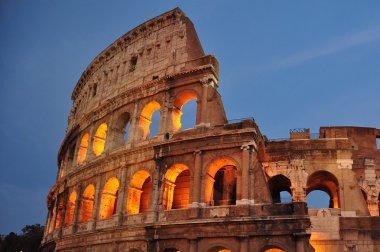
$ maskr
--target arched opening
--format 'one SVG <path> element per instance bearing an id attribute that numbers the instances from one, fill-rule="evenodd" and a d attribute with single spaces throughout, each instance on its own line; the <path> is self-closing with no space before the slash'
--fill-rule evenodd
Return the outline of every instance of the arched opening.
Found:
<path id="1" fill-rule="evenodd" d="M 80 144 L 77 156 L 77 162 L 79 165 L 83 163 L 86 157 L 89 141 L 89 134 L 87 133 L 85 133 L 82 138 Z"/>
<path id="2" fill-rule="evenodd" d="M 159 103 L 155 101 L 152 101 L 145 106 L 141 113 L 139 124 L 139 128 L 141 129 L 142 133 L 142 138 L 145 139 L 149 137 L 149 138 L 153 136 L 159 132 L 160 112 L 161 111 L 159 111 L 161 107 Z M 154 122 L 152 126 L 151 128 L 152 121 L 153 122 Z"/>
<path id="3" fill-rule="evenodd" d="M 51 208 L 50 213 L 48 228 L 48 233 L 51 233 L 53 231 L 54 223 L 53 224 L 54 220 L 53 218 L 56 211 L 56 210 L 53 206 L 52 209 Z M 53 204 L 54 206 L 55 202 L 53 202 Z"/>
<path id="4" fill-rule="evenodd" d="M 233 160 L 226 158 L 222 158 L 214 161 L 212 163 L 209 167 L 207 176 L 206 177 L 205 200 L 208 205 L 218 206 L 227 205 L 232 205 L 236 204 L 237 175 L 237 171 L 236 164 Z"/>
<path id="5" fill-rule="evenodd" d="M 266 252 L 287 252 L 284 250 L 276 247 L 272 247 L 264 250 L 261 251 Z"/>
<path id="6" fill-rule="evenodd" d="M 163 190 L 163 209 L 174 209 L 187 208 L 189 203 L 190 174 L 190 172 L 187 166 L 182 164 L 175 164 L 165 173 L 165 180 Z"/>
<path id="7" fill-rule="evenodd" d="M 167 248 L 162 251 L 164 252 L 180 252 L 182 251 L 176 248 Z"/>
<path id="8" fill-rule="evenodd" d="M 95 187 L 91 184 L 85 188 L 85 189 L 82 195 L 80 211 L 79 218 L 79 222 L 86 222 L 90 220 L 91 219 L 94 205 L 95 189 Z"/>
<path id="9" fill-rule="evenodd" d="M 274 203 L 288 203 L 292 202 L 291 191 L 291 183 L 290 179 L 281 174 L 279 175 L 274 176 L 268 180 L 268 185 L 271 193 L 272 199 Z"/>
<path id="10" fill-rule="evenodd" d="M 323 200 L 326 198 L 326 194 L 329 198 L 328 207 L 331 208 L 339 208 L 339 199 L 338 194 L 339 186 L 338 181 L 334 175 L 329 172 L 325 171 L 318 171 L 309 176 L 307 183 L 307 191 L 306 189 L 307 197 L 307 201 L 309 208 L 314 208 L 310 206 L 313 206 L 319 208 L 327 204 L 323 204 Z M 312 194 L 310 196 L 308 195 L 314 191 L 317 191 Z"/>
<path id="11" fill-rule="evenodd" d="M 93 151 L 96 156 L 98 156 L 103 153 L 105 145 L 105 143 L 107 135 L 107 131 L 108 127 L 106 123 L 102 123 L 98 128 L 96 131 L 93 141 Z"/>
<path id="12" fill-rule="evenodd" d="M 117 178 L 113 177 L 106 182 L 102 194 L 100 207 L 99 212 L 99 218 L 102 219 L 109 218 L 116 213 L 117 200 L 119 187 L 119 182 Z"/>
<path id="13" fill-rule="evenodd" d="M 128 141 L 129 137 L 130 120 L 131 118 L 129 113 L 127 112 L 125 112 L 121 114 L 117 120 L 114 126 L 113 132 L 114 138 L 113 136 L 115 147 L 118 147 L 123 145 Z"/>
<path id="14" fill-rule="evenodd" d="M 70 195 L 67 204 L 65 220 L 65 226 L 68 226 L 72 224 L 74 217 L 75 206 L 76 204 L 77 195 L 75 191 L 73 191 Z"/>
<path id="15" fill-rule="evenodd" d="M 172 112 L 172 123 L 173 123 L 172 127 L 174 132 L 183 129 L 190 128 L 194 128 L 196 124 L 197 114 L 197 101 L 198 97 L 197 97 L 196 93 L 190 90 L 187 90 L 180 93 L 176 98 Z"/>
<path id="16" fill-rule="evenodd" d="M 307 195 L 306 200 L 309 209 L 310 208 L 333 208 L 331 204 L 331 198 L 329 194 L 324 191 L 320 190 L 316 190 L 312 191 Z"/>
<path id="17" fill-rule="evenodd" d="M 59 202 L 57 208 L 57 213 L 55 225 L 55 229 L 58 229 L 60 226 L 62 222 L 63 214 L 62 216 L 64 205 L 64 198 L 61 196 L 63 195 L 59 195 Z"/>
<path id="18" fill-rule="evenodd" d="M 233 251 L 223 246 L 216 246 L 214 247 L 213 247 L 206 251 L 209 252 L 231 252 Z"/>
<path id="19" fill-rule="evenodd" d="M 130 215 L 135 214 L 142 213 L 146 212 L 149 208 L 150 199 L 150 195 L 152 190 L 152 181 L 149 173 L 144 170 L 140 170 L 133 175 L 129 188 L 127 203 L 127 214 Z"/>

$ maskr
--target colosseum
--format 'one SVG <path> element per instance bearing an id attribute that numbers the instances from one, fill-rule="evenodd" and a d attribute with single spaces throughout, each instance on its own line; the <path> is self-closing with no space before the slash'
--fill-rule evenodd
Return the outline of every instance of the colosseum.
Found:
<path id="1" fill-rule="evenodd" d="M 59 150 L 57 180 L 47 196 L 48 213 L 41 251 L 61 251 L 192 252 L 245 252 L 368 251 L 380 251 L 380 222 L 379 211 L 380 173 L 380 151 L 376 141 L 380 139 L 380 129 L 361 127 L 321 127 L 318 134 L 310 133 L 310 129 L 292 130 L 288 139 L 270 140 L 261 133 L 254 119 L 228 120 L 219 93 L 218 62 L 214 55 L 205 55 L 192 23 L 180 9 L 176 8 L 139 25 L 118 39 L 96 57 L 82 74 L 72 93 L 73 105 L 69 116 L 66 134 Z M 182 129 L 183 107 L 188 101 L 196 101 L 195 127 Z M 314 191 L 323 191 L 329 196 L 328 206 L 321 208 L 308 208 L 306 197 Z M 158 127 L 157 134 L 153 134 L 152 126 L 156 123 Z M 282 198 L 287 192 L 289 199 Z"/>

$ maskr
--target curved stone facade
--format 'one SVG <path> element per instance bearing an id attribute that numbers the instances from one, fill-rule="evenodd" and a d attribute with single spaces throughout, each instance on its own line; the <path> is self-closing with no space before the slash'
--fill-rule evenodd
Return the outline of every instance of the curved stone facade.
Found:
<path id="1" fill-rule="evenodd" d="M 334 128 L 321 128 L 318 138 L 311 138 L 307 131 L 293 132 L 289 140 L 271 141 L 261 134 L 256 122 L 252 119 L 228 122 L 219 93 L 218 62 L 213 55 L 205 55 L 192 23 L 180 9 L 174 9 L 142 24 L 118 39 L 93 60 L 82 75 L 72 94 L 73 106 L 69 116 L 67 132 L 59 151 L 57 181 L 47 196 L 48 213 L 42 251 L 205 251 L 315 251 L 340 251 L 354 248 L 358 251 L 374 251 L 379 244 L 379 212 L 378 208 L 380 152 L 376 147 L 376 137 L 380 137 L 380 129 L 346 127 Z M 325 191 L 330 197 L 330 208 L 307 210 L 306 195 L 315 189 Z M 195 128 L 182 130 L 183 105 L 192 100 L 196 100 Z M 280 195 L 284 190 L 291 194 L 290 202 L 281 202 Z M 158 133 L 152 137 L 152 122 L 158 124 Z M 153 115 L 159 112 L 160 116 L 156 123 Z M 361 226 L 363 231 L 351 231 Z"/>

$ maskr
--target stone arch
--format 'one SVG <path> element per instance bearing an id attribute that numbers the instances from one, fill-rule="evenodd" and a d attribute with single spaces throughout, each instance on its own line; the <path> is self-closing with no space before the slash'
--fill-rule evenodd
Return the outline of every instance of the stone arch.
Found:
<path id="1" fill-rule="evenodd" d="M 263 248 L 258 251 L 262 252 L 286 252 L 286 250 L 285 250 L 281 247 L 277 245 L 268 245 Z"/>
<path id="2" fill-rule="evenodd" d="M 82 136 L 80 143 L 77 156 L 77 164 L 82 164 L 86 158 L 89 142 L 89 135 L 90 134 L 86 133 Z"/>
<path id="3" fill-rule="evenodd" d="M 125 111 L 117 115 L 117 119 L 116 119 L 112 128 L 113 140 L 114 147 L 118 147 L 129 141 L 130 137 L 129 138 L 129 133 L 131 122 L 131 115 L 129 112 Z"/>
<path id="4" fill-rule="evenodd" d="M 166 248 L 161 251 L 163 252 L 181 252 L 184 250 L 180 250 L 174 247 L 169 247 L 171 248 Z"/>
<path id="5" fill-rule="evenodd" d="M 339 208 L 339 186 L 338 179 L 331 173 L 327 171 L 321 170 L 320 170 L 313 173 L 308 177 L 307 182 L 307 187 L 306 192 L 307 196 L 310 192 L 317 190 L 323 191 L 324 192 L 328 194 L 330 198 L 329 207 L 332 208 Z"/>
<path id="6" fill-rule="evenodd" d="M 140 170 L 135 172 L 131 179 L 128 192 L 127 207 L 126 207 L 128 215 L 137 214 L 146 212 L 149 208 L 150 202 L 150 195 L 152 191 L 152 179 L 150 173 L 145 170 Z"/>
<path id="7" fill-rule="evenodd" d="M 233 245 L 223 242 L 215 242 L 217 243 L 213 243 L 209 245 L 208 245 L 204 251 L 205 252 L 233 252 L 237 251 L 237 249 L 230 247 Z"/>
<path id="8" fill-rule="evenodd" d="M 290 195 L 292 194 L 291 189 L 291 180 L 287 177 L 281 174 L 271 177 L 268 181 L 268 186 L 270 190 L 273 202 L 276 203 L 283 203 L 283 201 L 281 199 L 280 193 L 284 191 L 288 192 Z M 291 198 L 290 201 L 292 200 Z"/>
<path id="9" fill-rule="evenodd" d="M 79 222 L 86 222 L 90 220 L 91 219 L 94 205 L 95 192 L 95 188 L 93 184 L 89 184 L 85 189 L 82 195 L 80 207 L 79 220 Z"/>
<path id="10" fill-rule="evenodd" d="M 213 160 L 209 165 L 207 171 L 205 178 L 205 201 L 206 205 L 231 205 L 236 204 L 237 176 L 238 167 L 236 161 L 229 157 L 222 157 Z"/>
<path id="11" fill-rule="evenodd" d="M 154 112 L 161 109 L 161 105 L 156 101 L 152 101 L 150 102 L 144 106 L 140 115 L 139 123 L 139 127 L 141 131 L 142 135 L 142 139 L 147 139 L 149 135 L 150 131 L 150 126 L 152 122 L 152 117 Z"/>
<path id="12" fill-rule="evenodd" d="M 61 225 L 63 218 L 64 201 L 64 198 L 62 194 L 58 197 L 59 199 L 56 212 L 56 217 L 55 228 L 53 229 L 58 229 Z"/>
<path id="13" fill-rule="evenodd" d="M 66 207 L 65 225 L 66 226 L 68 226 L 72 224 L 73 222 L 75 209 L 77 197 L 77 195 L 76 191 L 73 191 L 69 196 L 68 201 Z"/>
<path id="14" fill-rule="evenodd" d="M 191 90 L 187 89 L 180 92 L 176 95 L 172 110 L 172 128 L 174 132 L 175 132 L 181 129 L 182 125 L 181 120 L 181 118 L 183 114 L 182 109 L 185 104 L 190 101 L 195 99 L 198 103 L 199 97 L 198 93 L 193 90 Z M 198 115 L 198 111 L 199 109 L 197 105 L 196 117 L 195 120 L 195 124 L 199 123 Z"/>
<path id="15" fill-rule="evenodd" d="M 165 174 L 165 179 L 163 189 L 163 196 L 162 200 L 164 209 L 172 209 L 187 208 L 189 203 L 190 185 L 190 172 L 189 168 L 185 165 L 180 163 L 175 163 L 169 168 Z"/>
<path id="16" fill-rule="evenodd" d="M 110 177 L 112 178 L 108 179 L 104 187 L 102 192 L 101 201 L 99 209 L 99 218 L 102 219 L 109 218 L 116 213 L 117 201 L 119 189 L 119 180 L 115 177 Z"/>
<path id="17" fill-rule="evenodd" d="M 93 151 L 96 156 L 97 156 L 101 155 L 104 151 L 107 134 L 108 126 L 106 123 L 103 123 L 99 125 L 93 138 Z"/>

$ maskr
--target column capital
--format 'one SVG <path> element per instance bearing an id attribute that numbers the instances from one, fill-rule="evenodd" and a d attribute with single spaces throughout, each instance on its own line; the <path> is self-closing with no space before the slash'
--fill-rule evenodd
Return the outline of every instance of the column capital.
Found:
<path id="1" fill-rule="evenodd" d="M 245 150 L 249 150 L 250 149 L 250 145 L 248 144 L 243 144 L 240 148 L 240 149 Z"/>
<path id="2" fill-rule="evenodd" d="M 192 153 L 195 155 L 201 155 L 202 154 L 202 150 L 196 150 Z"/>

